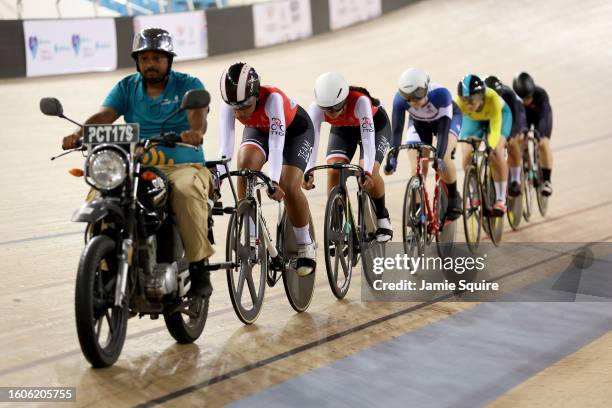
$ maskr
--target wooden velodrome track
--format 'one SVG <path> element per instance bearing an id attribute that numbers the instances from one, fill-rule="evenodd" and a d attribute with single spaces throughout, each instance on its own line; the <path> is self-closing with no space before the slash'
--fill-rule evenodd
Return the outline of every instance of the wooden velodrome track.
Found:
<path id="1" fill-rule="evenodd" d="M 269 289 L 257 324 L 245 328 L 233 314 L 224 273 L 215 274 L 211 312 L 203 335 L 194 345 L 178 346 L 166 332 L 162 320 L 131 319 L 124 351 L 114 368 L 92 371 L 80 352 L 74 325 L 74 277 L 82 245 L 82 226 L 70 223 L 70 216 L 82 201 L 87 188 L 82 180 L 68 176 L 67 169 L 83 165 L 77 154 L 51 163 L 48 158 L 59 151 L 61 138 L 74 129 L 70 123 L 42 116 L 38 110 L 38 100 L 45 95 L 60 98 L 66 114 L 80 121 L 96 110 L 113 84 L 133 70 L 118 72 L 0 82 L 3 130 L 0 137 L 4 152 L 0 166 L 0 312 L 0 386 L 76 385 L 79 406 L 132 406 L 166 396 L 168 406 L 216 406 L 234 401 L 472 306 L 458 303 L 436 303 L 372 325 L 359 326 L 414 305 L 403 303 L 361 303 L 358 274 L 345 301 L 336 301 L 327 285 L 321 248 L 315 296 L 308 312 L 298 315 L 289 307 L 281 285 Z M 175 65 L 175 69 L 199 76 L 211 92 L 214 100 L 204 147 L 209 159 L 217 155 L 218 78 L 224 67 L 236 61 L 247 61 L 257 69 L 266 84 L 278 86 L 305 107 L 311 102 L 314 79 L 323 71 L 338 70 L 353 84 L 363 84 L 389 107 L 400 71 L 413 65 L 429 71 L 433 82 L 448 86 L 454 92 L 458 80 L 467 72 L 492 73 L 509 82 L 516 71 L 527 70 L 549 92 L 554 112 L 553 148 L 555 164 L 552 178 L 555 191 L 546 220 L 538 215 L 517 232 L 505 231 L 505 241 L 611 241 L 612 173 L 610 166 L 612 131 L 609 126 L 612 92 L 612 2 L 563 0 L 542 2 L 520 1 L 509 2 L 432 0 L 420 2 L 378 20 L 302 42 Z M 612 357 L 612 336 L 608 335 L 545 371 L 495 401 L 494 406 L 609 406 Z M 402 160 L 397 174 L 387 178 L 387 203 L 398 235 L 407 160 Z M 325 201 L 323 174 L 308 197 L 320 240 Z M 227 218 L 217 218 L 215 232 L 218 242 L 224 242 Z M 327 139 L 325 131 L 318 157 L 323 162 Z M 275 216 L 275 206 L 267 205 L 266 214 Z M 217 257 L 223 257 L 225 248 L 218 244 Z M 310 343 L 300 352 L 284 353 Z"/>

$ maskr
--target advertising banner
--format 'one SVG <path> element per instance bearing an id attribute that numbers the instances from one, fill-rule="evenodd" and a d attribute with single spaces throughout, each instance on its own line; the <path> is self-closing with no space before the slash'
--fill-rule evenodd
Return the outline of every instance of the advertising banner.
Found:
<path id="1" fill-rule="evenodd" d="M 255 47 L 262 47 L 295 40 L 312 36 L 312 22 L 310 4 L 310 0 L 284 0 L 280 1 L 263 3 L 252 5 L 253 13 L 255 37 Z"/>
<path id="2" fill-rule="evenodd" d="M 78 20 L 32 20 L 24 21 L 24 38 L 26 50 L 26 73 L 28 77 L 47 75 L 76 73 L 96 71 L 109 71 L 117 69 L 117 46 L 115 24 L 114 19 L 80 19 Z"/>
<path id="3" fill-rule="evenodd" d="M 381 0 L 329 0 L 330 22 L 330 28 L 333 30 L 339 29 L 353 24 L 380 16 L 382 12 L 382 4 Z"/>
<path id="4" fill-rule="evenodd" d="M 176 13 L 150 15 L 143 15 L 134 17 L 134 32 L 140 31 L 141 29 L 154 27 L 165 29 L 172 35 L 175 53 L 177 54 L 176 60 L 190 60 L 203 58 L 208 55 L 208 41 L 206 17 L 204 11 L 196 11 L 192 12 Z"/>

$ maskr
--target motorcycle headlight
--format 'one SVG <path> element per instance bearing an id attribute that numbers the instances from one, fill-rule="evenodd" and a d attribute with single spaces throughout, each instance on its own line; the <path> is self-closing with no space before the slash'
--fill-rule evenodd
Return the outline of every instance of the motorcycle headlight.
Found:
<path id="1" fill-rule="evenodd" d="M 118 153 L 109 149 L 104 149 L 90 155 L 88 162 L 88 175 L 92 180 L 96 188 L 108 190 L 116 188 L 125 180 L 127 173 L 127 166 L 123 157 Z"/>

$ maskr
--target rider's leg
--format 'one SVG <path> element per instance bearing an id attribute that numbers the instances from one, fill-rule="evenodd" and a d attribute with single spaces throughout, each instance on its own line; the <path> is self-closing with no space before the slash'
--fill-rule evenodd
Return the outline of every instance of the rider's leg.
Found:
<path id="1" fill-rule="evenodd" d="M 259 145 L 242 143 L 238 153 L 238 169 L 242 169 L 261 170 L 266 161 L 266 154 Z M 243 177 L 239 177 L 237 181 L 237 193 L 239 199 L 243 199 L 246 195 L 246 182 Z"/>
<path id="2" fill-rule="evenodd" d="M 158 168 L 166 174 L 171 187 L 171 205 L 174 212 L 179 232 L 185 251 L 186 256 L 190 263 L 190 272 L 192 283 L 192 293 L 206 297 L 210 296 L 212 292 L 212 286 L 210 282 L 210 272 L 203 269 L 207 259 L 215 253 L 208 239 L 208 210 L 209 170 L 205 167 L 195 164 L 182 164 L 170 166 L 158 166 Z"/>
<path id="3" fill-rule="evenodd" d="M 450 221 L 456 220 L 462 213 L 462 199 L 457 188 L 457 175 L 455 163 L 452 157 L 452 153 L 455 149 L 457 144 L 457 138 L 453 133 L 449 133 L 447 147 L 444 156 L 443 155 L 444 170 L 440 172 L 440 176 L 446 185 L 448 192 L 448 207 L 447 216 Z"/>
<path id="4" fill-rule="evenodd" d="M 335 186 L 339 184 L 340 172 L 339 170 L 329 169 L 327 171 L 327 189 L 328 195 Z M 350 162 L 348 158 L 338 156 L 332 157 L 328 156 L 326 164 L 330 165 L 336 163 L 340 163 L 347 164 Z"/>
<path id="5" fill-rule="evenodd" d="M 553 162 L 553 158 L 552 151 L 550 145 L 550 137 L 542 137 L 539 142 L 540 160 L 540 166 L 541 166 L 544 184 L 542 191 L 544 195 L 551 195 L 552 193 L 551 177 Z"/>
<path id="6" fill-rule="evenodd" d="M 520 195 L 521 187 L 520 185 L 521 181 L 520 177 L 521 171 L 521 160 L 520 141 L 521 139 L 520 134 L 515 134 L 508 140 L 507 145 L 508 155 L 507 162 L 510 172 L 510 181 L 509 192 L 511 196 L 515 197 Z"/>
<path id="7" fill-rule="evenodd" d="M 296 268 L 298 276 L 304 276 L 313 272 L 316 266 L 316 252 L 314 243 L 310 233 L 310 215 L 309 204 L 301 187 L 305 169 L 309 159 L 307 152 L 311 152 L 314 141 L 314 130 L 308 114 L 299 106 L 298 112 L 292 123 L 287 129 L 283 150 L 283 164 L 279 184 L 285 193 L 284 200 L 288 218 L 292 224 L 297 246 L 297 263 Z"/>
<path id="8" fill-rule="evenodd" d="M 380 167 L 390 143 L 392 133 L 391 126 L 388 116 L 384 108 L 380 107 L 373 118 L 374 122 L 375 134 L 374 140 L 375 146 L 375 154 L 372 172 L 373 185 L 368 192 L 374 203 L 377 219 L 377 226 L 376 237 L 378 242 L 385 242 L 391 240 L 393 233 L 389 213 L 385 204 L 385 185 L 380 173 Z M 363 157 L 363 146 L 361 149 L 360 162 Z"/>
<path id="9" fill-rule="evenodd" d="M 379 242 L 386 242 L 392 238 L 392 228 L 388 211 L 385 204 L 385 187 L 384 182 L 380 174 L 380 162 L 375 161 L 372 172 L 373 186 L 367 190 L 374 204 L 377 219 L 378 229 L 376 234 Z M 360 160 L 360 167 L 364 165 L 363 160 Z"/>
<path id="10" fill-rule="evenodd" d="M 508 168 L 506 160 L 504 156 L 505 152 L 506 142 L 505 138 L 501 137 L 498 144 L 490 156 L 492 168 L 492 174 L 495 186 L 496 194 L 496 202 L 494 205 L 494 210 L 498 215 L 502 215 L 505 211 L 506 194 L 508 173 Z"/>
<path id="11" fill-rule="evenodd" d="M 258 144 L 247 142 L 243 142 L 238 153 L 238 164 L 237 162 L 238 169 L 242 169 L 261 170 L 266 161 L 266 151 Z M 243 177 L 239 177 L 237 181 L 237 194 L 239 199 L 242 199 L 246 197 L 246 181 Z M 254 219 L 250 219 L 249 222 L 250 236 L 255 238 L 256 232 L 256 225 Z M 245 128 L 245 134 L 252 129 L 249 128 Z"/>

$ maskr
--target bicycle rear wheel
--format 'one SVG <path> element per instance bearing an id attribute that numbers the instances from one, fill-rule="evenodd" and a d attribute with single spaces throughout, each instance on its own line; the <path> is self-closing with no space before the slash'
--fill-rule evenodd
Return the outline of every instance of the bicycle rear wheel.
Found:
<path id="1" fill-rule="evenodd" d="M 520 180 L 521 186 L 521 194 L 516 197 L 511 197 L 507 193 L 507 199 L 508 203 L 507 208 L 507 217 L 510 225 L 513 230 L 517 230 L 521 222 L 523 213 L 523 196 L 525 193 L 525 180 L 524 173 L 522 167 L 521 168 Z M 510 176 L 508 180 L 511 180 Z"/>
<path id="2" fill-rule="evenodd" d="M 346 196 L 340 186 L 335 186 L 329 194 L 326 206 L 325 217 L 324 244 L 325 259 L 328 281 L 333 294 L 339 299 L 344 298 L 349 288 L 352 274 L 353 262 L 353 238 L 354 234 Z"/>
<path id="3" fill-rule="evenodd" d="M 308 308 L 311 302 L 314 292 L 316 269 L 307 276 L 299 276 L 296 270 L 292 268 L 293 263 L 289 263 L 289 267 L 283 271 L 282 275 L 285 292 L 289 302 L 293 309 L 298 312 L 303 312 Z M 291 223 L 285 210 L 281 219 L 281 229 L 277 237 L 277 248 L 281 248 L 284 259 L 295 259 L 297 256 L 297 245 L 295 239 L 295 234 Z M 309 231 L 314 242 L 315 236 L 314 226 L 309 213 Z"/>
<path id="4" fill-rule="evenodd" d="M 259 231 L 257 243 L 252 247 L 253 242 L 251 234 L 252 226 L 257 218 L 257 214 L 255 202 L 245 198 L 239 202 L 235 213 L 231 216 L 228 228 L 226 247 L 226 259 L 237 264 L 236 268 L 227 269 L 227 279 L 231 302 L 237 316 L 244 324 L 252 324 L 257 318 L 261 310 L 266 286 L 266 278 L 268 267 L 268 257 L 263 235 L 263 225 L 259 224 Z"/>
<path id="5" fill-rule="evenodd" d="M 539 211 L 542 216 L 545 217 L 547 212 L 548 206 L 548 199 L 550 198 L 542 194 L 543 182 L 544 182 L 542 170 L 540 166 L 539 159 L 539 146 L 534 146 L 533 156 L 534 160 L 534 166 L 537 166 L 537 170 L 536 174 L 538 182 L 537 183 L 537 193 L 536 195 Z"/>
<path id="6" fill-rule="evenodd" d="M 446 220 L 446 215 L 448 208 L 448 193 L 446 185 L 441 181 L 438 187 L 438 209 L 437 207 L 438 224 L 440 229 L 436 235 L 436 243 L 437 251 L 440 257 L 443 258 L 449 257 L 452 253 L 455 239 L 456 227 L 456 222 Z"/>
<path id="7" fill-rule="evenodd" d="M 376 231 L 378 226 L 374 203 L 367 193 L 364 190 L 361 195 L 361 204 L 363 227 L 360 231 L 360 249 L 362 265 L 362 272 L 370 286 L 373 287 L 374 281 L 381 278 L 373 272 L 373 264 L 375 259 L 384 257 L 385 253 L 385 243 L 379 243 L 376 238 Z"/>
<path id="8" fill-rule="evenodd" d="M 481 177 L 483 189 L 483 203 L 488 210 L 483 211 L 484 221 L 483 226 L 488 235 L 495 246 L 498 246 L 501 241 L 503 232 L 504 220 L 505 217 L 493 217 L 491 210 L 496 200 L 496 191 L 494 181 L 492 175 L 492 169 L 489 163 L 483 163 L 481 170 Z"/>
<path id="9" fill-rule="evenodd" d="M 405 254 L 410 257 L 417 257 L 423 254 L 425 250 L 426 230 L 426 217 L 423 211 L 424 196 L 420 178 L 418 176 L 414 176 L 409 179 L 404 196 L 402 216 L 402 234 L 404 250 Z"/>
<path id="10" fill-rule="evenodd" d="M 524 196 L 523 216 L 525 221 L 529 221 L 533 212 L 533 203 L 535 199 L 536 188 L 535 185 L 535 173 L 531 159 L 530 149 L 533 149 L 533 144 L 529 140 L 524 143 L 522 158 L 524 178 L 525 178 L 525 184 L 523 198 Z"/>
<path id="11" fill-rule="evenodd" d="M 481 196 L 481 192 L 476 169 L 473 165 L 469 165 L 465 171 L 463 191 L 463 220 L 466 242 L 470 251 L 473 253 L 477 252 L 481 237 L 481 231 L 483 219 L 482 208 L 482 204 L 483 200 Z"/>

